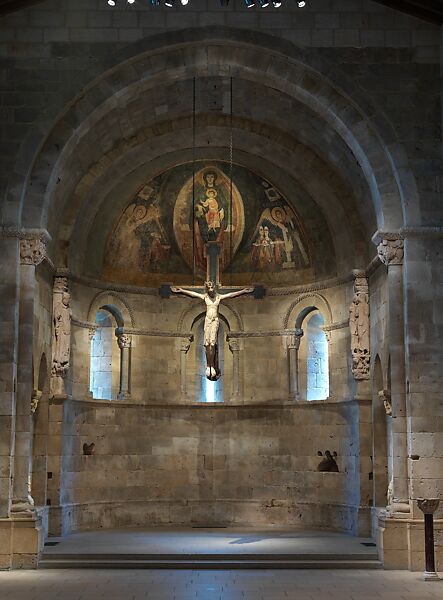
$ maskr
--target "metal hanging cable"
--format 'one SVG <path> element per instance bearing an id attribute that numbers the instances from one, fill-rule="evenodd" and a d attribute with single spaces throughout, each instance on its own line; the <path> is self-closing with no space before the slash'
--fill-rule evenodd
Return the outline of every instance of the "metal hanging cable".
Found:
<path id="1" fill-rule="evenodd" d="M 230 273 L 230 282 L 232 286 L 233 274 L 232 270 L 233 254 L 233 207 L 233 138 L 233 79 L 231 75 L 230 80 L 230 136 L 229 159 L 230 190 L 230 246 L 229 251 Z"/>
<path id="2" fill-rule="evenodd" d="M 195 193 L 195 156 L 196 134 L 196 79 L 194 76 L 193 81 L 193 103 L 192 126 L 192 284 L 195 285 L 195 272 L 196 268 L 195 259 Z"/>

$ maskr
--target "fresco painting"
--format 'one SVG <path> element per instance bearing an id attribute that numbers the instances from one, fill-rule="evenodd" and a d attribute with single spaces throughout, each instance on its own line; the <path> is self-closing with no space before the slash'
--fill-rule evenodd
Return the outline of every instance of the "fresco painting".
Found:
<path id="1" fill-rule="evenodd" d="M 194 232 L 194 245 L 195 266 L 201 276 L 206 273 L 206 260 L 204 250 L 205 243 L 209 241 L 218 241 L 223 245 L 222 262 L 222 269 L 227 266 L 235 255 L 242 238 L 244 230 L 244 209 L 241 195 L 233 181 L 232 186 L 232 216 L 231 212 L 231 186 L 229 177 L 221 170 L 214 166 L 201 169 L 190 178 L 179 192 L 174 210 L 174 231 L 177 243 L 188 266 L 192 269 L 193 261 L 192 232 Z"/>
<path id="2" fill-rule="evenodd" d="M 154 286 L 166 281 L 173 281 L 177 284 L 188 284 L 194 279 L 203 280 L 206 267 L 204 246 L 207 241 L 220 241 L 223 245 L 221 269 L 225 272 L 225 280 L 236 284 L 265 283 L 269 285 L 287 284 L 298 280 L 312 268 L 309 241 L 301 221 L 293 207 L 273 185 L 248 169 L 239 165 L 233 165 L 231 184 L 229 165 L 220 161 L 202 162 L 180 165 L 159 175 L 141 187 L 117 217 L 106 245 L 103 274 L 106 279 L 130 284 Z"/>

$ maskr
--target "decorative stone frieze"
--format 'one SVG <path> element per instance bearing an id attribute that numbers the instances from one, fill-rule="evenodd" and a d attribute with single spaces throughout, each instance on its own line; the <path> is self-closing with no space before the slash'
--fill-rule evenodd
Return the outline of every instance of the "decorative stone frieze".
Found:
<path id="1" fill-rule="evenodd" d="M 404 256 L 404 246 L 403 235 L 396 233 L 385 233 L 377 246 L 377 252 L 381 262 L 387 266 L 396 265 L 402 265 Z"/>
<path id="2" fill-rule="evenodd" d="M 349 323 L 351 334 L 352 370 L 355 380 L 365 380 L 369 379 L 370 365 L 369 314 L 369 297 L 368 280 L 363 272 L 357 271 L 354 274 L 354 294 L 349 313 Z"/>
<path id="3" fill-rule="evenodd" d="M 68 279 L 65 277 L 55 277 L 53 288 L 53 328 L 52 351 L 51 384 L 52 395 L 65 395 L 64 382 L 65 378 L 70 366 L 71 328 L 72 312 L 70 308 L 70 294 L 68 288 Z"/>
<path id="4" fill-rule="evenodd" d="M 20 239 L 20 262 L 22 265 L 37 266 L 45 259 L 46 255 L 46 246 L 42 239 L 36 238 L 32 239 Z"/>

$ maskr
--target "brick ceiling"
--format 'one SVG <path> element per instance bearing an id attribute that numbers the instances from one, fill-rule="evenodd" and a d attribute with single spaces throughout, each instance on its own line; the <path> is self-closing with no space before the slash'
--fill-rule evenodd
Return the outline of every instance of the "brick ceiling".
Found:
<path id="1" fill-rule="evenodd" d="M 443 0 L 373 0 L 379 3 L 400 11 L 414 16 L 424 20 L 438 24 L 443 24 Z M 16 11 L 26 6 L 37 3 L 42 0 L 0 0 L 0 14 Z M 215 2 L 218 0 L 212 0 Z"/>

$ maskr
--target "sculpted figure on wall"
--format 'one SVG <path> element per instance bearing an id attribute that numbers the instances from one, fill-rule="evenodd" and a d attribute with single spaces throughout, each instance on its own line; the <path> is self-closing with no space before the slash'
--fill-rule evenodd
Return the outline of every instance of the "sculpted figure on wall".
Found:
<path id="1" fill-rule="evenodd" d="M 68 281 L 66 277 L 55 277 L 53 292 L 53 344 L 51 378 L 51 386 L 53 395 L 65 395 L 64 380 L 69 369 L 70 363 L 71 327 L 72 312 L 70 308 L 70 295 L 68 289 Z"/>
<path id="2" fill-rule="evenodd" d="M 349 317 L 351 336 L 352 369 L 355 380 L 364 380 L 369 379 L 370 360 L 369 331 L 369 297 L 368 282 L 364 274 L 356 273 L 354 283 L 354 294 L 352 303 L 350 309 Z"/>

